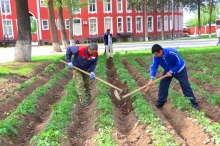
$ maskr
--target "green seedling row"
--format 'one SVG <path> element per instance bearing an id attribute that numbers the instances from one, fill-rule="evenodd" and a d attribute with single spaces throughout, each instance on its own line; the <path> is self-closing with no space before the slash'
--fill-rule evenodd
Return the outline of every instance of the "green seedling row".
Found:
<path id="1" fill-rule="evenodd" d="M 95 99 L 97 103 L 97 105 L 95 109 L 95 114 L 100 113 L 96 118 L 94 127 L 95 127 L 98 129 L 99 133 L 95 138 L 95 142 L 97 145 L 98 146 L 116 146 L 115 141 L 112 136 L 112 129 L 114 125 L 113 114 L 112 116 L 113 110 L 111 100 L 107 93 L 108 93 L 110 89 L 107 85 L 102 83 L 103 82 L 98 82 L 96 87 L 98 91 L 98 94 L 96 98 Z M 106 64 L 106 60 L 104 57 L 100 57 L 99 60 L 98 66 L 96 70 L 96 74 L 98 74 L 102 79 L 106 80 L 106 70 L 107 70 L 105 66 Z"/>
<path id="2" fill-rule="evenodd" d="M 141 93 L 142 92 L 138 92 L 134 94 L 131 97 L 134 101 L 132 105 L 135 109 L 135 113 L 138 118 L 138 121 L 143 123 L 148 124 L 146 132 L 150 132 L 152 134 L 151 138 L 153 139 L 153 144 L 156 146 L 176 146 L 178 145 L 174 139 L 173 140 L 173 135 L 172 135 L 168 133 L 163 129 L 165 129 L 162 123 L 162 120 L 158 117 L 157 117 L 155 112 L 152 108 L 150 104 L 144 99 Z M 130 92 L 136 89 L 137 89 L 137 85 L 134 79 L 130 76 L 128 72 L 120 62 L 121 62 L 120 58 L 121 58 L 120 54 L 116 54 L 114 57 L 114 63 L 118 71 L 117 72 L 119 76 L 122 81 L 124 80 L 129 81 L 127 80 L 131 81 L 127 83 Z"/>
<path id="3" fill-rule="evenodd" d="M 191 105 L 190 100 L 190 99 L 183 96 L 178 92 L 172 89 L 170 89 L 169 92 L 170 93 L 169 97 L 171 100 L 174 107 L 181 110 L 186 110 L 189 114 L 191 118 L 196 119 L 199 124 L 207 130 L 205 131 L 212 134 L 212 142 L 215 142 L 216 144 L 220 144 L 220 125 L 219 123 L 215 123 L 211 121 L 207 118 L 206 119 L 206 115 L 205 111 L 202 111 L 194 110 Z"/>
<path id="4" fill-rule="evenodd" d="M 40 146 L 46 145 L 53 146 L 59 146 L 62 140 L 64 140 L 69 141 L 67 137 L 63 134 L 66 130 L 67 126 L 68 127 L 70 120 L 74 119 L 73 118 L 72 110 L 74 110 L 74 106 L 73 102 L 77 101 L 76 90 L 76 88 L 74 88 L 75 84 L 75 82 L 73 78 L 68 84 L 64 86 L 64 87 L 66 94 L 64 95 L 59 103 L 53 105 L 53 111 L 50 117 L 50 119 L 42 132 L 32 138 L 30 143 L 31 145 Z"/>
<path id="5" fill-rule="evenodd" d="M 16 127 L 20 126 L 22 123 L 22 121 L 18 118 L 22 115 L 26 115 L 29 113 L 35 113 L 35 109 L 37 105 L 38 98 L 41 96 L 45 95 L 47 90 L 52 88 L 57 82 L 61 77 L 67 74 L 68 70 L 69 69 L 65 68 L 64 69 L 57 73 L 53 75 L 49 81 L 43 86 L 39 87 L 26 97 L 26 99 L 22 101 L 14 112 L 8 117 L 4 120 L 0 121 L 0 135 L 3 136 L 4 136 L 9 133 L 14 137 L 17 133 Z"/>

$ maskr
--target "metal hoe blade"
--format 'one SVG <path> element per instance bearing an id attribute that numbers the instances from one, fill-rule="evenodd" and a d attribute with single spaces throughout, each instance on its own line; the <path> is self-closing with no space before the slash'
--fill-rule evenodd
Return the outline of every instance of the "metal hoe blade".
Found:
<path id="1" fill-rule="evenodd" d="M 117 92 L 119 91 L 115 90 L 114 89 L 114 94 L 116 98 L 120 101 L 122 100 L 122 99 L 119 94 L 121 93 L 122 91 L 121 89 L 120 93 Z"/>

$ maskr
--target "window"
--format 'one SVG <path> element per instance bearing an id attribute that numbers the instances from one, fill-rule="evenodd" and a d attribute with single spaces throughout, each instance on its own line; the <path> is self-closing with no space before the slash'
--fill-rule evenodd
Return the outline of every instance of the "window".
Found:
<path id="1" fill-rule="evenodd" d="M 3 20 L 3 33 L 4 35 L 8 35 L 8 37 L 12 37 L 13 35 L 12 21 L 13 20 Z"/>
<path id="2" fill-rule="evenodd" d="M 81 8 L 78 8 L 72 7 L 72 10 L 74 14 L 80 14 L 81 12 Z"/>
<path id="3" fill-rule="evenodd" d="M 182 24 L 183 24 L 182 20 L 182 16 L 179 16 L 179 30 L 182 30 Z"/>
<path id="4" fill-rule="evenodd" d="M 179 29 L 178 28 L 178 16 L 176 14 L 174 18 L 175 18 L 175 30 Z"/>
<path id="5" fill-rule="evenodd" d="M 89 18 L 89 34 L 92 34 L 93 35 L 98 33 L 97 28 L 97 19 L 95 18 Z"/>
<path id="6" fill-rule="evenodd" d="M 113 32 L 112 27 L 112 18 L 111 17 L 108 17 L 104 18 L 104 30 L 105 28 L 104 32 L 108 29 L 110 29 L 110 32 Z"/>
<path id="7" fill-rule="evenodd" d="M 48 21 L 49 20 L 42 20 L 42 30 L 49 30 Z"/>
<path id="8" fill-rule="evenodd" d="M 142 5 L 143 4 L 140 3 L 136 4 L 136 12 L 140 12 L 144 9 L 142 9 Z"/>
<path id="9" fill-rule="evenodd" d="M 148 21 L 148 32 L 153 32 L 153 17 L 151 16 L 149 16 L 147 17 Z"/>
<path id="10" fill-rule="evenodd" d="M 1 3 L 1 13 L 4 14 L 10 14 L 11 12 L 10 4 L 9 0 L 2 0 L 0 1 Z"/>
<path id="11" fill-rule="evenodd" d="M 170 16 L 170 28 L 171 32 L 173 28 L 173 23 L 172 16 Z"/>
<path id="12" fill-rule="evenodd" d="M 96 0 L 89 0 L 89 13 L 96 13 L 97 11 L 96 12 L 97 7 L 96 9 L 97 3 L 96 5 Z"/>
<path id="13" fill-rule="evenodd" d="M 106 13 L 111 12 L 111 0 L 104 0 L 104 12 L 108 12 Z"/>
<path id="14" fill-rule="evenodd" d="M 120 13 L 122 12 L 122 0 L 117 0 L 117 12 Z"/>
<path id="15" fill-rule="evenodd" d="M 142 17 L 141 16 L 137 16 L 136 19 L 136 32 L 142 32 Z"/>
<path id="16" fill-rule="evenodd" d="M 127 13 L 131 13 L 132 9 L 131 3 L 130 5 L 128 1 L 126 3 L 126 7 Z"/>
<path id="17" fill-rule="evenodd" d="M 162 27 L 161 26 L 161 16 L 157 16 L 157 31 L 161 31 Z"/>
<path id="18" fill-rule="evenodd" d="M 117 28 L 118 32 L 123 32 L 123 17 L 118 17 L 117 20 Z"/>
<path id="19" fill-rule="evenodd" d="M 167 31 L 168 31 L 168 16 L 164 16 L 164 30 Z"/>
<path id="20" fill-rule="evenodd" d="M 73 21 L 73 34 L 77 36 L 80 35 L 82 35 L 82 29 L 81 18 L 74 18 Z"/>
<path id="21" fill-rule="evenodd" d="M 40 7 L 46 7 L 46 1 L 44 0 L 40 0 Z"/>
<path id="22" fill-rule="evenodd" d="M 65 28 L 68 29 L 69 29 L 69 19 L 65 19 Z"/>
<path id="23" fill-rule="evenodd" d="M 164 10 L 166 12 L 168 12 L 168 5 L 169 4 L 165 3 Z"/>
<path id="24" fill-rule="evenodd" d="M 127 17 L 127 32 L 132 32 L 132 19 L 129 15 L 129 17 Z"/>

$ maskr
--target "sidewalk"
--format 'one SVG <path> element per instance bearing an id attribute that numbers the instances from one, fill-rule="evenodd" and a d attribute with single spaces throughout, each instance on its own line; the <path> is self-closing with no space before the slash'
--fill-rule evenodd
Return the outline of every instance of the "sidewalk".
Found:
<path id="1" fill-rule="evenodd" d="M 46 46 L 40 47 L 36 46 L 32 46 L 32 56 L 39 56 L 50 55 L 65 54 L 66 52 L 66 50 L 62 50 L 62 52 L 56 52 L 58 53 L 53 52 L 53 50 L 52 46 Z M 8 47 L 6 48 L 0 48 L 0 63 L 10 62 L 14 61 L 14 57 L 15 47 Z M 104 45 L 100 45 L 99 48 L 99 52 L 104 52 Z M 61 47 L 62 49 L 62 46 Z"/>

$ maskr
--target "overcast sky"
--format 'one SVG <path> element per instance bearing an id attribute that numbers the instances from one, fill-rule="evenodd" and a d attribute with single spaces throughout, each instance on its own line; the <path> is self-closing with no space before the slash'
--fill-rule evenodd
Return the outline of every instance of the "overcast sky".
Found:
<path id="1" fill-rule="evenodd" d="M 184 11 L 183 16 L 183 23 L 185 23 L 190 19 L 194 17 L 194 13 L 192 12 L 189 13 L 189 12 Z"/>

